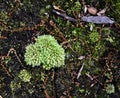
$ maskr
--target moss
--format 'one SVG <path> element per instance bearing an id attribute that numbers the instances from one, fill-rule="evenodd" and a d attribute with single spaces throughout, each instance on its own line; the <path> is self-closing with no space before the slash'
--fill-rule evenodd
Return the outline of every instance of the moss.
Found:
<path id="1" fill-rule="evenodd" d="M 63 47 L 59 45 L 57 41 L 53 36 L 49 35 L 44 35 L 42 36 L 38 36 L 36 39 L 36 43 L 32 45 L 31 44 L 26 47 L 25 60 L 27 64 L 33 66 L 31 67 L 40 66 L 42 64 L 44 69 L 48 70 L 55 67 L 59 67 L 63 65 L 64 65 L 65 53 L 63 48 L 61 48 Z"/>
<path id="2" fill-rule="evenodd" d="M 99 33 L 95 30 L 93 30 L 90 34 L 89 36 L 91 43 L 94 43 L 98 41 L 100 37 Z"/>
<path id="3" fill-rule="evenodd" d="M 10 86 L 10 87 L 13 92 L 20 88 L 21 88 L 21 83 L 16 83 L 18 82 L 11 81 Z"/>
<path id="4" fill-rule="evenodd" d="M 37 66 L 39 66 L 41 64 L 42 60 L 41 59 L 41 55 L 37 49 L 35 45 L 31 44 L 26 47 L 25 60 L 27 64 L 27 65 L 31 65 L 32 67 Z"/>
<path id="5" fill-rule="evenodd" d="M 77 0 L 74 4 L 74 5 L 71 9 L 72 11 L 79 12 L 81 11 L 81 3 Z"/>
<path id="6" fill-rule="evenodd" d="M 115 91 L 114 85 L 112 84 L 107 84 L 106 91 L 108 94 L 114 93 Z"/>
<path id="7" fill-rule="evenodd" d="M 12 98 L 15 98 L 15 92 L 19 90 L 21 87 L 21 82 L 15 81 L 13 80 L 12 82 L 11 80 L 10 87 L 12 95 Z"/>
<path id="8" fill-rule="evenodd" d="M 24 82 L 30 82 L 31 76 L 31 75 L 27 70 L 23 69 L 24 70 L 21 70 L 19 75 L 17 76 Z"/>

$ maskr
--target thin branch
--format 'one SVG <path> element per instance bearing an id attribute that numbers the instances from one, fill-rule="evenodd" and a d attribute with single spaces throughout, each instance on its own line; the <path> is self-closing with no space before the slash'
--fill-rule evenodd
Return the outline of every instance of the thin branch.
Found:
<path id="1" fill-rule="evenodd" d="M 16 50 L 13 48 L 11 48 L 8 52 L 7 56 L 9 56 L 12 50 L 20 64 L 23 66 L 23 65 L 18 55 L 17 54 Z"/>
<path id="2" fill-rule="evenodd" d="M 5 71 L 9 77 L 12 77 L 10 73 L 7 69 L 3 64 L 4 63 L 0 63 L 0 64 Z"/>
<path id="3" fill-rule="evenodd" d="M 81 73 L 83 69 L 84 65 L 84 62 L 79 70 L 77 77 L 78 80 L 81 75 Z"/>
<path id="4" fill-rule="evenodd" d="M 48 77 L 46 77 L 43 85 L 44 91 L 46 98 L 51 98 L 47 91 L 46 86 L 46 82 L 47 84 Z"/>

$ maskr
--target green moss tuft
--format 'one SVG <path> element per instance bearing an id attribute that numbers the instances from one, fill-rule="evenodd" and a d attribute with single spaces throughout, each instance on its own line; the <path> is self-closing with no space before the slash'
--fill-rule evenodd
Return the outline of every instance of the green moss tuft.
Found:
<path id="1" fill-rule="evenodd" d="M 32 65 L 32 67 L 37 66 L 39 66 L 40 65 L 42 61 L 41 60 L 41 55 L 37 49 L 35 45 L 31 44 L 26 47 L 26 52 L 24 58 L 25 56 L 25 60 L 27 64 L 28 65 Z"/>
<path id="2" fill-rule="evenodd" d="M 63 50 L 62 46 L 59 45 L 57 41 L 53 36 L 49 35 L 44 35 L 42 36 L 38 36 L 36 39 L 36 40 L 35 44 L 31 45 L 30 45 L 26 47 L 25 60 L 28 65 L 32 65 L 32 67 L 36 66 L 40 66 L 42 64 L 44 69 L 48 70 L 55 67 L 59 67 L 63 65 L 64 65 L 65 55 L 64 48 Z"/>
<path id="3" fill-rule="evenodd" d="M 95 30 L 93 30 L 90 34 L 89 36 L 91 43 L 95 43 L 99 40 L 100 36 L 98 32 Z"/>
<path id="4" fill-rule="evenodd" d="M 23 69 L 24 70 L 21 70 L 18 76 L 23 82 L 30 82 L 31 76 L 31 75 L 27 70 Z"/>
<path id="5" fill-rule="evenodd" d="M 115 88 L 113 84 L 107 84 L 106 91 L 108 94 L 111 94 L 115 92 Z"/>

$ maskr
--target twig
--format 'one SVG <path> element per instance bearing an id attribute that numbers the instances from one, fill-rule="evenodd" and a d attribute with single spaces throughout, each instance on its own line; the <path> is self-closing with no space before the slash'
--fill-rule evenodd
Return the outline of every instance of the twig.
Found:
<path id="1" fill-rule="evenodd" d="M 30 26 L 32 27 L 29 26 L 16 28 L 14 29 L 7 29 L 3 31 L 12 32 L 19 32 L 26 31 L 35 30 L 39 27 L 40 27 L 44 26 L 45 22 L 43 19 L 40 23 L 35 25 L 36 26 Z"/>
<path id="2" fill-rule="evenodd" d="M 49 21 L 51 22 L 49 22 L 52 27 L 57 30 L 57 31 L 59 35 L 59 37 L 61 37 L 65 42 L 66 40 L 66 39 L 63 34 L 60 30 L 52 20 Z"/>
<path id="3" fill-rule="evenodd" d="M 46 98 L 51 98 L 46 89 L 46 85 L 48 78 L 49 77 L 46 77 L 43 85 L 44 91 Z"/>
<path id="4" fill-rule="evenodd" d="M 97 78 L 93 78 L 89 73 L 86 73 L 86 76 L 90 78 L 91 81 L 95 80 L 95 83 L 92 83 L 91 86 L 92 88 L 96 83 L 100 83 L 98 84 L 103 85 Z"/>
<path id="5" fill-rule="evenodd" d="M 12 58 L 9 56 L 0 56 L 0 64 L 5 71 L 9 77 L 13 77 L 10 75 L 10 73 L 5 66 L 2 61 L 6 59 L 4 58 Z"/>
<path id="6" fill-rule="evenodd" d="M 76 40 L 76 37 L 75 39 L 67 40 L 68 41 L 64 41 L 60 44 L 63 46 L 63 45 L 71 42 Z"/>
<path id="7" fill-rule="evenodd" d="M 23 65 L 18 55 L 17 54 L 16 50 L 13 48 L 11 48 L 8 52 L 7 56 L 9 56 L 12 50 L 15 55 L 17 59 L 20 63 L 22 65 L 23 67 Z"/>
<path id="8" fill-rule="evenodd" d="M 1 63 L 0 64 L 5 71 L 9 77 L 12 77 L 6 67 Z"/>
<path id="9" fill-rule="evenodd" d="M 52 27 L 58 32 L 57 36 L 63 39 L 61 40 L 66 42 L 68 42 L 66 41 L 70 42 L 64 37 L 64 35 L 56 25 L 52 20 L 49 22 Z M 68 43 L 68 47 L 73 51 L 74 51 L 71 46 L 70 43 Z M 53 34 L 56 35 L 52 32 L 50 32 L 51 31 L 47 28 L 45 29 L 49 30 L 50 33 L 52 33 L 53 36 Z"/>
<path id="10" fill-rule="evenodd" d="M 92 53 L 89 46 L 87 41 L 84 41 L 84 43 L 89 53 L 92 54 Z"/>
<path id="11" fill-rule="evenodd" d="M 0 39 L 6 39 L 8 38 L 4 36 L 0 36 Z"/>
<path id="12" fill-rule="evenodd" d="M 53 68 L 52 77 L 51 75 L 52 80 L 52 84 L 53 88 L 52 86 L 53 91 L 52 89 L 53 94 L 53 98 L 56 98 L 56 94 L 55 85 L 55 70 Z"/>
<path id="13" fill-rule="evenodd" d="M 88 73 L 86 73 L 86 76 L 89 77 L 90 80 L 93 80 L 93 77 Z"/>
<path id="14" fill-rule="evenodd" d="M 12 58 L 9 56 L 0 56 L 0 60 L 4 60 L 6 58 Z"/>
<path id="15" fill-rule="evenodd" d="M 68 20 L 73 22 L 77 22 L 78 21 L 74 18 L 67 15 L 65 14 L 67 13 L 61 13 L 58 11 L 53 9 L 52 12 L 62 17 L 63 17 Z"/>
<path id="16" fill-rule="evenodd" d="M 84 62 L 79 70 L 77 77 L 78 80 L 81 75 L 81 73 L 83 69 L 84 65 Z"/>
<path id="17" fill-rule="evenodd" d="M 10 13 L 9 11 L 8 16 L 11 16 L 20 5 L 21 1 L 20 0 L 16 0 L 16 3 L 14 7 L 10 9 Z"/>

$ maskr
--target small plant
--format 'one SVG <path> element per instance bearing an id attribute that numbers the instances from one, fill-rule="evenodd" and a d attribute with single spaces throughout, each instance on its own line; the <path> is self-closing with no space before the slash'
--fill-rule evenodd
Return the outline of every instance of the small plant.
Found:
<path id="1" fill-rule="evenodd" d="M 100 37 L 99 33 L 95 30 L 93 30 L 90 34 L 89 36 L 91 43 L 94 43 L 98 41 Z"/>
<path id="2" fill-rule="evenodd" d="M 31 76 L 31 75 L 27 70 L 23 69 L 24 70 L 21 70 L 18 76 L 23 82 L 30 82 Z"/>
<path id="3" fill-rule="evenodd" d="M 79 12 L 81 11 L 81 3 L 77 0 L 72 8 L 72 11 Z"/>
<path id="4" fill-rule="evenodd" d="M 115 91 L 114 85 L 112 84 L 107 84 L 106 91 L 108 94 L 114 93 Z"/>
<path id="5" fill-rule="evenodd" d="M 10 86 L 10 87 L 12 95 L 12 98 L 15 98 L 15 92 L 19 89 L 21 88 L 21 82 L 15 80 L 11 81 Z"/>
<path id="6" fill-rule="evenodd" d="M 32 67 L 37 66 L 39 66 L 42 62 L 41 54 L 40 53 L 34 44 L 31 44 L 26 47 L 25 60 L 27 64 L 28 65 L 32 65 Z"/>
<path id="7" fill-rule="evenodd" d="M 41 36 L 38 36 L 36 40 L 35 44 L 31 44 L 26 47 L 25 60 L 27 64 L 33 66 L 31 67 L 40 66 L 42 64 L 44 69 L 48 70 L 55 67 L 59 67 L 63 65 L 64 65 L 65 53 L 63 48 L 61 48 L 63 47 L 59 45 L 57 41 L 53 36 L 49 35 L 45 35 Z"/>

